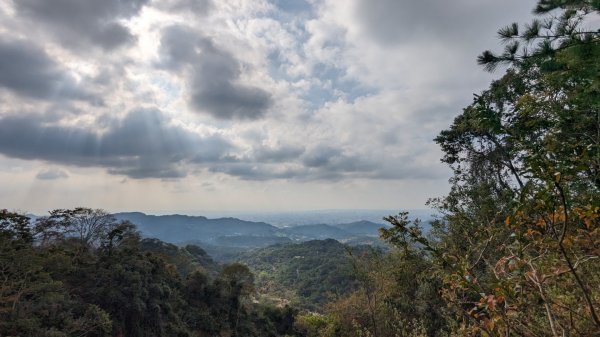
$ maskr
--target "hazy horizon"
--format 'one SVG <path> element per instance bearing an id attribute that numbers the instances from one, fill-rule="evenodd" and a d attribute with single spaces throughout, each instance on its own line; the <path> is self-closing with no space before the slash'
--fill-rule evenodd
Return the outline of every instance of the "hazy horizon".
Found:
<path id="1" fill-rule="evenodd" d="M 317 224 L 338 224 L 355 222 L 364 220 L 377 223 L 385 223 L 383 217 L 397 214 L 402 211 L 409 211 L 409 218 L 419 218 L 422 220 L 430 219 L 432 215 L 436 213 L 433 209 L 422 209 L 331 209 L 309 210 L 278 210 L 262 211 L 258 210 L 246 211 L 237 211 L 233 210 L 225 211 L 174 210 L 163 211 L 143 210 L 122 210 L 118 211 L 106 210 L 112 213 L 132 213 L 139 212 L 148 215 L 162 216 L 171 215 L 203 216 L 209 219 L 226 218 L 237 218 L 243 220 L 257 222 L 265 222 L 272 225 L 281 226 Z M 44 216 L 48 212 L 28 212 L 21 210 L 22 211 L 37 216 Z"/>

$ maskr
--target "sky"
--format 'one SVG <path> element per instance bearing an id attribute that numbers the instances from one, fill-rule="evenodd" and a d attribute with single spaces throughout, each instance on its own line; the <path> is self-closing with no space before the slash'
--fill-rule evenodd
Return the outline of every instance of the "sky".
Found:
<path id="1" fill-rule="evenodd" d="M 224 0 L 0 0 L 0 190 L 0 208 L 33 212 L 81 206 L 117 211 L 138 210 L 146 212 L 244 210 L 265 211 L 335 209 L 394 209 L 423 208 L 427 199 L 446 194 L 450 172 L 439 160 L 443 154 L 433 140 L 472 99 L 502 73 L 487 74 L 475 61 L 484 49 L 501 50 L 496 31 L 509 23 L 529 21 L 535 0 Z"/>

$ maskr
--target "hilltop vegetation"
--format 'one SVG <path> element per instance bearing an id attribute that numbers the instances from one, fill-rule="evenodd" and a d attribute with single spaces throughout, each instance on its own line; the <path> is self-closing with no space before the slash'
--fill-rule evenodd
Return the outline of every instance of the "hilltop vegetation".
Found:
<path id="1" fill-rule="evenodd" d="M 326 303 L 346 296 L 360 288 L 354 255 L 364 258 L 370 253 L 377 254 L 371 247 L 348 247 L 335 240 L 316 240 L 293 244 L 279 244 L 239 254 L 234 260 L 251 265 L 252 270 L 240 263 L 218 264 L 201 247 L 193 245 L 178 246 L 153 238 L 142 238 L 133 223 L 118 220 L 104 211 L 85 208 L 54 210 L 47 216 L 32 220 L 26 216 L 4 210 L 0 212 L 0 271 L 3 278 L 0 289 L 0 336 L 202 336 L 305 336 L 303 328 L 294 324 L 299 309 L 321 311 Z"/>
<path id="2" fill-rule="evenodd" d="M 170 215 L 155 216 L 137 212 L 130 213 L 118 213 L 114 215 L 117 219 L 129 221 L 136 224 L 142 235 L 179 245 L 194 244 L 202 246 L 214 259 L 221 261 L 230 261 L 239 253 L 255 248 L 270 246 L 270 245 L 331 238 L 354 245 L 367 244 L 382 246 L 383 242 L 379 238 L 379 228 L 386 226 L 367 221 L 331 225 L 323 224 L 316 224 L 281 227 L 276 227 L 266 223 L 241 220 L 236 218 L 224 218 L 210 219 L 202 216 Z"/>
<path id="3" fill-rule="evenodd" d="M 72 210 L 54 210 L 49 217 L 39 218 L 32 224 L 27 216 L 0 210 L 0 335 L 29 337 L 92 336 L 269 336 L 293 335 L 293 309 L 261 306 L 252 302 L 250 297 L 253 292 L 253 275 L 246 266 L 239 264 L 216 266 L 201 248 L 193 246 L 181 248 L 153 239 L 142 239 L 131 223 L 117 221 L 104 211 L 80 208 Z"/>
<path id="4" fill-rule="evenodd" d="M 259 293 L 269 296 L 274 296 L 291 301 L 296 307 L 319 311 L 323 305 L 332 300 L 348 294 L 358 288 L 358 280 L 353 265 L 353 261 L 350 251 L 357 255 L 367 254 L 371 251 L 371 247 L 349 247 L 331 239 L 325 240 L 316 240 L 293 244 L 282 244 L 259 249 L 243 253 L 233 259 L 248 265 L 257 277 L 256 282 Z"/>
<path id="5" fill-rule="evenodd" d="M 157 216 L 137 212 L 133 213 L 118 213 L 114 215 L 117 219 L 129 221 L 138 225 L 140 230 L 147 236 L 156 238 L 173 243 L 178 243 L 187 241 L 198 240 L 209 244 L 213 244 L 220 238 L 234 236 L 273 237 L 277 234 L 278 228 L 263 222 L 256 222 L 246 221 L 234 218 L 225 218 L 211 219 L 201 216 L 173 215 L 167 215 Z"/>

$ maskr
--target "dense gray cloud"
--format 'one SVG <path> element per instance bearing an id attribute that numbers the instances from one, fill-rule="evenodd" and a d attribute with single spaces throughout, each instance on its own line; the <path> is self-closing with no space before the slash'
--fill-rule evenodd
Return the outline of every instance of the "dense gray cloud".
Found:
<path id="1" fill-rule="evenodd" d="M 267 147 L 258 147 L 254 149 L 254 159 L 258 162 L 282 162 L 291 161 L 298 158 L 305 152 L 305 148 L 300 146 L 282 146 L 277 148 Z"/>
<path id="2" fill-rule="evenodd" d="M 179 26 L 172 26 L 164 29 L 161 41 L 161 66 L 169 70 L 178 71 L 184 69 L 191 74 L 188 79 L 190 105 L 194 110 L 208 113 L 217 119 L 257 119 L 264 116 L 273 103 L 271 94 L 261 88 L 237 83 L 241 74 L 241 64 L 235 57 L 228 52 L 217 47 L 211 39 L 203 36 L 187 27 Z"/>
<path id="3" fill-rule="evenodd" d="M 245 180 L 260 181 L 282 179 L 301 181 L 338 181 L 346 179 L 370 179 L 385 180 L 406 179 L 427 180 L 444 178 L 447 174 L 439 166 L 425 165 L 418 163 L 410 156 L 400 158 L 389 155 L 391 159 L 383 159 L 367 155 L 359 155 L 349 154 L 341 148 L 327 145 L 319 145 L 310 149 L 299 147 L 288 146 L 275 149 L 258 147 L 252 155 L 227 162 L 222 161 L 213 165 L 208 169 L 212 172 L 222 173 Z"/>
<path id="4" fill-rule="evenodd" d="M 37 179 L 42 180 L 55 180 L 68 178 L 68 174 L 64 171 L 60 169 L 52 168 L 50 169 L 45 169 L 39 172 L 36 176 Z"/>
<path id="5" fill-rule="evenodd" d="M 512 22 L 506 22 L 506 17 L 513 17 L 509 20 L 515 20 L 530 12 L 534 5 L 532 0 L 507 3 L 500 1 L 462 0 L 451 1 L 429 0 L 412 1 L 408 0 L 358 0 L 356 15 L 361 23 L 371 36 L 383 44 L 391 44 L 404 43 L 418 39 L 427 39 L 422 42 L 431 43 L 438 41 L 460 41 L 460 45 L 471 44 L 479 45 L 482 40 L 488 40 L 494 37 L 483 35 L 478 27 L 495 27 L 495 29 Z"/>
<path id="6" fill-rule="evenodd" d="M 404 180 L 429 180 L 444 179 L 448 173 L 438 167 L 418 165 L 410 162 L 399 165 L 395 162 L 379 163 L 379 167 L 373 162 L 356 157 L 347 159 L 343 160 L 333 160 L 331 165 L 320 167 L 308 167 L 301 164 L 295 165 L 286 165 L 294 162 L 287 162 L 283 165 L 278 165 L 259 163 L 243 162 L 213 165 L 208 169 L 212 172 L 222 173 L 245 180 L 263 181 L 281 179 L 300 181 L 338 181 L 346 179 Z"/>
<path id="7" fill-rule="evenodd" d="M 101 133 L 85 128 L 43 124 L 32 115 L 7 116 L 0 119 L 0 153 L 10 157 L 41 160 L 63 164 L 87 167 L 96 166 L 107 168 L 110 173 L 126 175 L 132 178 L 171 178 L 185 176 L 189 168 L 181 167 L 185 162 L 196 161 L 207 163 L 219 160 L 232 146 L 225 140 L 218 136 L 201 137 L 178 126 L 174 126 L 160 111 L 153 109 L 141 109 L 130 112 L 125 118 L 110 122 L 108 131 Z"/>
<path id="8" fill-rule="evenodd" d="M 209 168 L 210 171 L 216 173 L 222 173 L 239 178 L 243 180 L 262 181 L 281 179 L 297 179 L 302 176 L 302 172 L 298 170 L 286 169 L 288 168 L 281 169 L 272 166 L 253 163 L 231 163 L 227 165 L 214 165 Z"/>
<path id="9" fill-rule="evenodd" d="M 99 46 L 105 49 L 113 49 L 133 41 L 135 38 L 128 28 L 119 22 L 119 20 L 126 19 L 138 14 L 142 7 L 149 1 L 147 0 L 33 0 L 18 0 L 14 2 L 18 14 L 28 18 L 36 25 L 40 25 L 52 33 L 65 45 L 72 47 Z"/>
<path id="10" fill-rule="evenodd" d="M 25 97 L 52 100 L 70 99 L 89 100 L 97 100 L 92 96 L 82 90 L 72 75 L 49 57 L 44 50 L 24 40 L 7 40 L 0 37 L 0 86 Z"/>
<path id="11" fill-rule="evenodd" d="M 341 149 L 337 149 L 329 146 L 321 145 L 315 149 L 305 155 L 303 159 L 303 164 L 308 167 L 321 167 L 326 166 L 338 158 L 342 157 Z"/>
<path id="12" fill-rule="evenodd" d="M 372 177 L 373 172 L 375 172 L 378 165 L 374 162 L 365 157 L 348 154 L 341 148 L 321 144 L 306 152 L 301 159 L 302 163 L 306 170 L 306 174 L 308 179 L 333 180 L 338 180 L 344 177 L 350 176 L 355 177 Z"/>

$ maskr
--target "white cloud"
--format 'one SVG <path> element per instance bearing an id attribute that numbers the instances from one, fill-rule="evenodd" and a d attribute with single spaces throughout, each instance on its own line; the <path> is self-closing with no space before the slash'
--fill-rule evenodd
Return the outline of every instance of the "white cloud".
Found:
<path id="1" fill-rule="evenodd" d="M 425 0 L 420 2 L 391 0 L 314 0 L 293 2 L 257 0 L 212 1 L 208 0 L 135 1 L 130 7 L 111 0 L 104 11 L 94 11 L 95 1 L 63 2 L 47 14 L 34 1 L 14 2 L 0 6 L 0 40 L 27 43 L 20 50 L 31 54 L 30 63 L 48 74 L 23 85 L 0 76 L 0 121 L 19 121 L 31 130 L 20 142 L 0 137 L 0 146 L 1 162 L 23 159 L 25 172 L 0 171 L 0 181 L 5 182 L 18 175 L 11 188 L 31 177 L 62 176 L 54 173 L 69 171 L 69 179 L 62 180 L 60 190 L 87 196 L 93 201 L 116 207 L 108 195 L 115 193 L 125 196 L 161 191 L 174 200 L 164 204 L 145 197 L 138 202 L 124 200 L 130 207 L 164 209 L 178 203 L 192 207 L 197 200 L 207 203 L 207 208 L 261 208 L 289 197 L 286 208 L 360 207 L 349 195 L 355 195 L 365 208 L 420 207 L 427 197 L 443 194 L 448 171 L 439 163 L 440 151 L 432 140 L 471 99 L 471 94 L 484 88 L 492 77 L 474 64 L 477 53 L 497 45 L 494 32 L 505 23 L 526 20 L 535 1 L 460 0 L 456 2 Z M 126 121 L 133 111 L 158 111 L 160 122 L 140 113 L 129 135 L 143 142 L 134 144 L 118 121 Z M 12 203 L 22 208 L 40 201 L 34 191 L 16 202 L 0 193 L 0 203 Z M 60 100 L 51 96 L 58 78 L 68 78 L 70 91 Z M 59 195 L 51 201 L 62 208 L 71 201 Z M 30 188 L 37 192 L 50 187 L 36 183 Z M 119 32 L 117 40 L 105 34 L 112 29 Z M 40 171 L 51 161 L 55 171 Z M 84 21 L 68 15 L 79 12 Z M 261 188 L 261 197 L 254 198 L 256 188 Z M 140 137 L 137 129 L 151 132 Z M 102 180 L 110 189 L 98 188 Z M 40 20 L 40 25 L 31 25 L 32 19 Z M 37 144 L 32 139 L 45 140 L 45 144 Z M 20 73 L 28 66 L 12 69 Z M 322 195 L 317 203 L 311 196 Z"/>

